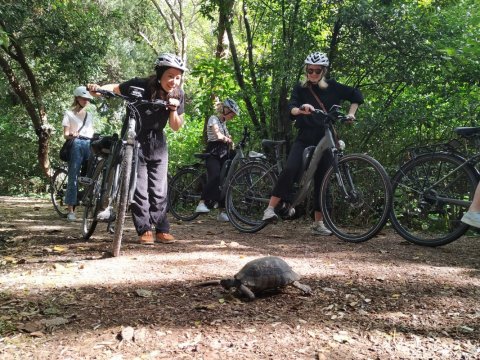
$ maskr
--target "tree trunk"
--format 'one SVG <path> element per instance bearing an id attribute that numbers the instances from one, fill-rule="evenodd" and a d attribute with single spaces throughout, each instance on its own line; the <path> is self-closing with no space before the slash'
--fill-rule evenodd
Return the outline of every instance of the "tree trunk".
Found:
<path id="1" fill-rule="evenodd" d="M 51 126 L 48 124 L 47 115 L 40 96 L 40 92 L 34 75 L 30 68 L 26 62 L 20 47 L 17 45 L 13 45 L 9 48 L 2 46 L 3 52 L 0 52 L 0 65 L 11 87 L 22 103 L 31 119 L 38 139 L 38 151 L 37 155 L 40 167 L 42 171 L 47 177 L 51 177 L 50 165 L 48 153 L 49 147 L 49 140 L 51 136 Z M 24 85 L 22 85 L 14 70 L 10 64 L 9 60 L 17 63 L 23 71 L 30 84 L 30 89 L 33 95 L 29 95 Z"/>

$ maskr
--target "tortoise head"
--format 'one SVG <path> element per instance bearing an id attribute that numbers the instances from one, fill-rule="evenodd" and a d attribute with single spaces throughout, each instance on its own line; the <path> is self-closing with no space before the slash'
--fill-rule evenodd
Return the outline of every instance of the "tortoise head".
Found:
<path id="1" fill-rule="evenodd" d="M 227 290 L 233 287 L 236 287 L 237 281 L 239 281 L 233 278 L 226 278 L 228 279 L 224 279 L 220 280 L 220 284 L 223 288 Z"/>

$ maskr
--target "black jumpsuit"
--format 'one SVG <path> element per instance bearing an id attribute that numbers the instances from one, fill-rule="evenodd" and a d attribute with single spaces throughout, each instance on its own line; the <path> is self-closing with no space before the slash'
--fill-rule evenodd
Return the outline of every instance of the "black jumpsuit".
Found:
<path id="1" fill-rule="evenodd" d="M 131 206 L 133 221 L 137 232 L 139 236 L 147 231 L 151 231 L 153 226 L 156 232 L 169 233 L 170 224 L 167 218 L 167 195 L 168 185 L 167 181 L 168 163 L 168 149 L 164 129 L 169 119 L 169 110 L 162 106 L 156 107 L 149 105 L 140 105 L 138 109 L 140 113 L 140 122 L 137 126 L 137 138 L 140 144 L 137 182 L 133 202 Z M 129 86 L 141 87 L 145 90 L 143 98 L 151 101 L 151 96 L 148 79 L 134 78 L 119 85 L 121 94 L 128 95 Z M 180 104 L 176 111 L 180 115 L 184 113 L 184 93 L 180 89 Z"/>

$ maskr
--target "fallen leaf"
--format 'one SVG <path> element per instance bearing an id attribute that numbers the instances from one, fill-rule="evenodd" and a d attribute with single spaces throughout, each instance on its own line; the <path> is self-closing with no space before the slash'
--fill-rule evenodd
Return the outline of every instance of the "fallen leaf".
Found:
<path id="1" fill-rule="evenodd" d="M 120 333 L 121 340 L 127 341 L 131 341 L 133 339 L 134 333 L 134 328 L 129 326 L 128 326 L 124 328 L 123 327 Z"/>
<path id="2" fill-rule="evenodd" d="M 136 296 L 143 297 L 150 297 L 152 296 L 152 292 L 148 290 L 142 289 L 138 289 L 134 292 L 138 295 Z"/>
<path id="3" fill-rule="evenodd" d="M 68 249 L 62 246 L 57 245 L 53 247 L 53 251 L 56 252 L 64 252 Z"/>
<path id="4" fill-rule="evenodd" d="M 69 323 L 69 320 L 61 317 L 54 317 L 56 318 L 49 319 L 45 319 L 41 320 L 41 324 L 42 323 L 47 327 L 58 326 L 63 325 Z"/>

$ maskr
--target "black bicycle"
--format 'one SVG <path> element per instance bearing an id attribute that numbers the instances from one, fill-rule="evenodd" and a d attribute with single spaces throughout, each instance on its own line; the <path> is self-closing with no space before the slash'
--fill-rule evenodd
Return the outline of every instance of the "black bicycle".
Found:
<path id="1" fill-rule="evenodd" d="M 199 213 L 195 212 L 196 207 L 201 197 L 202 192 L 207 180 L 207 175 L 205 161 L 211 155 L 207 153 L 193 154 L 199 161 L 199 162 L 182 167 L 173 177 L 169 183 L 168 202 L 169 210 L 174 217 L 183 221 L 191 221 L 198 217 Z M 250 135 L 247 127 L 244 127 L 243 136 L 235 149 L 235 155 L 223 164 L 220 174 L 220 198 L 224 199 L 228 185 L 234 171 L 246 158 L 244 154 L 244 150 Z M 262 154 L 256 154 L 257 157 Z"/>
<path id="2" fill-rule="evenodd" d="M 315 113 L 324 115 L 325 135 L 316 146 L 307 147 L 303 155 L 302 174 L 290 203 L 281 203 L 279 207 L 281 216 L 287 218 L 292 214 L 291 209 L 302 203 L 313 188 L 313 178 L 322 157 L 326 152 L 330 152 L 333 161 L 326 173 L 320 189 L 320 202 L 325 222 L 330 230 L 338 237 L 349 242 L 361 242 L 370 239 L 380 231 L 388 219 L 392 198 L 392 191 L 389 177 L 381 164 L 370 156 L 365 154 L 345 154 L 337 146 L 332 130 L 335 122 L 347 120 L 339 110 L 340 106 L 333 106 L 327 114 L 318 108 Z M 232 224 L 241 232 L 257 232 L 269 224 L 261 220 L 279 173 L 278 165 L 263 161 L 252 161 L 240 167 L 234 174 L 227 191 L 226 200 L 226 210 Z"/>
<path id="3" fill-rule="evenodd" d="M 109 185 L 114 181 L 107 182 L 108 170 L 113 159 L 113 156 L 110 156 L 112 147 L 118 140 L 118 134 L 110 136 L 101 136 L 97 137 L 91 141 L 91 151 L 88 163 L 86 176 L 79 177 L 79 182 L 84 187 L 81 203 L 84 207 L 82 229 L 82 234 L 85 239 L 89 239 L 93 234 L 96 228 L 98 221 L 97 216 L 100 211 L 108 207 L 104 194 Z"/>
<path id="4" fill-rule="evenodd" d="M 63 163 L 62 165 L 54 167 L 54 172 L 50 180 L 50 185 L 49 190 L 50 198 L 55 210 L 60 217 L 66 218 L 68 214 L 68 206 L 65 202 L 65 196 L 67 191 L 68 181 L 68 163 Z M 86 173 L 88 165 L 86 161 L 81 168 L 79 179 Z M 81 199 L 84 193 L 80 182 L 77 191 L 77 199 Z"/>
<path id="5" fill-rule="evenodd" d="M 112 144 L 111 154 L 105 164 L 105 171 L 97 171 L 97 186 L 93 188 L 89 210 L 85 210 L 84 224 L 90 224 L 91 229 L 97 221 L 97 215 L 102 210 L 111 209 L 111 215 L 108 219 L 108 230 L 113 233 L 113 240 L 112 253 L 116 258 L 120 253 L 126 214 L 133 200 L 137 178 L 139 144 L 137 140 L 137 134 L 141 127 L 141 118 L 138 108 L 142 106 L 157 107 L 168 107 L 168 102 L 159 99 L 151 101 L 143 99 L 144 89 L 131 86 L 129 90 L 129 96 L 99 89 L 95 91 L 105 97 L 115 97 L 123 99 L 129 111 L 125 118 L 120 138 Z M 101 175 L 101 181 L 98 180 Z"/>
<path id="6" fill-rule="evenodd" d="M 460 149 L 462 144 L 457 138 L 445 143 L 414 148 L 409 151 L 410 160 L 403 164 L 392 179 L 393 193 L 393 203 L 390 217 L 393 226 L 400 235 L 408 241 L 418 245 L 434 247 L 448 244 L 465 234 L 469 226 L 461 222 L 461 218 L 470 205 L 480 177 L 480 173 L 476 168 L 480 160 L 480 127 L 463 127 L 454 129 L 455 133 L 474 146 L 475 151 L 470 156 Z"/>
<path id="7" fill-rule="evenodd" d="M 66 218 L 68 213 L 68 206 L 64 203 L 68 182 L 68 168 L 66 164 L 55 168 L 55 170 L 50 180 L 50 186 L 49 191 L 51 200 L 55 210 L 59 216 Z"/>

